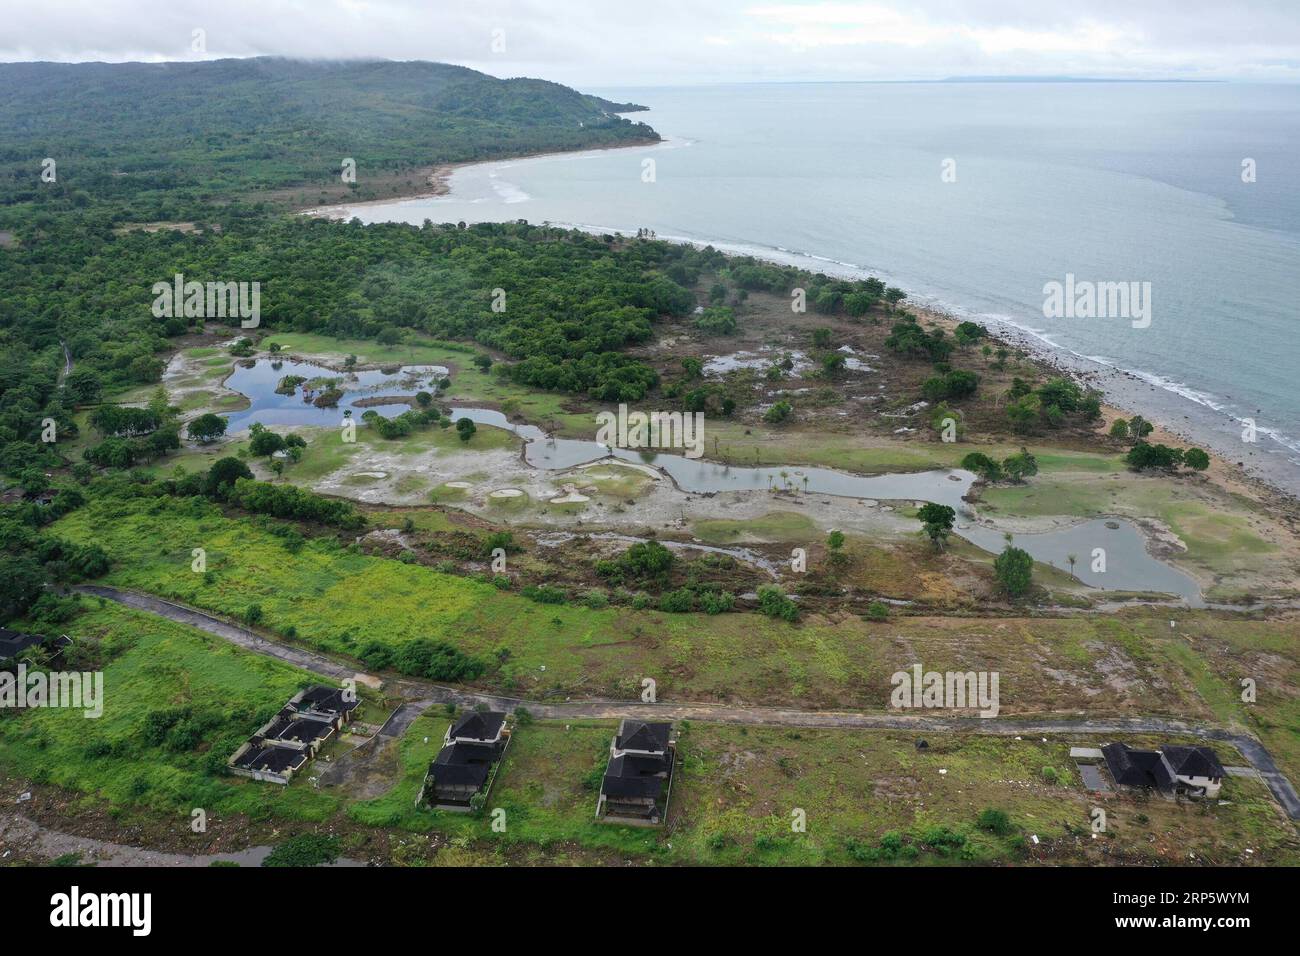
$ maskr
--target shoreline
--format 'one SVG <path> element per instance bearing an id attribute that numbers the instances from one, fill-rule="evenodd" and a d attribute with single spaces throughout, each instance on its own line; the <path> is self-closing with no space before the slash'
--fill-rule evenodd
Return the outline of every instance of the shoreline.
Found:
<path id="1" fill-rule="evenodd" d="M 635 140 L 624 143 L 582 147 L 570 150 L 553 150 L 520 154 L 515 156 L 437 164 L 431 167 L 427 178 L 428 188 L 415 192 L 377 199 L 319 205 L 293 210 L 297 214 L 321 218 L 344 219 L 341 210 L 345 209 L 366 208 L 413 200 L 437 198 L 450 194 L 452 176 L 461 168 L 544 158 L 581 155 L 585 153 L 660 146 L 670 141 L 661 136 L 656 139 Z"/>
<path id="2" fill-rule="evenodd" d="M 1300 466 L 1288 461 L 1288 447 L 1262 430 L 1254 445 L 1229 442 L 1228 433 L 1240 434 L 1243 423 L 1227 412 L 1200 403 L 1171 388 L 1156 383 L 1168 380 L 1149 372 L 1150 380 L 1133 370 L 1106 364 L 1043 340 L 1040 336 L 1007 320 L 935 302 L 930 294 L 909 288 L 903 307 L 950 330 L 961 321 L 977 321 L 988 329 L 990 337 L 1008 348 L 1023 350 L 1032 361 L 1102 392 L 1105 426 L 1116 418 L 1139 414 L 1157 427 L 1150 437 L 1157 442 L 1201 447 L 1210 455 L 1211 465 L 1206 474 L 1230 485 L 1245 486 L 1270 495 L 1281 495 L 1291 506 L 1300 503 Z M 412 195 L 302 209 L 299 214 L 343 219 L 347 209 L 383 206 L 419 199 L 451 195 L 453 174 L 465 167 L 615 149 L 655 147 L 674 142 L 669 136 L 657 140 L 436 166 L 430 177 L 431 190 Z M 710 246 L 726 253 L 847 279 L 862 279 L 873 273 L 854 265 L 810 253 L 677 235 L 657 235 L 655 239 L 700 247 Z M 550 225 L 597 234 L 628 234 L 628 229 L 596 224 L 552 221 Z M 1272 441 L 1278 450 L 1263 453 L 1264 441 Z M 1184 424 L 1175 424 L 1180 413 Z"/>

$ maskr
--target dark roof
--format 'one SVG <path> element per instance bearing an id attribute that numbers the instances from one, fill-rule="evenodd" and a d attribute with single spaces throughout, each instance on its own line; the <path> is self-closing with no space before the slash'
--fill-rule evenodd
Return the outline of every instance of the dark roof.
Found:
<path id="1" fill-rule="evenodd" d="M 608 797 L 642 797 L 657 798 L 665 781 L 662 775 L 668 769 L 666 760 L 628 755 L 612 757 L 602 783 L 602 792 Z"/>
<path id="2" fill-rule="evenodd" d="M 357 699 L 345 700 L 342 689 L 319 685 L 315 685 L 303 691 L 301 697 L 295 706 L 300 710 L 311 709 L 336 712 L 341 714 L 349 712 L 357 707 L 359 703 Z"/>
<path id="3" fill-rule="evenodd" d="M 1218 757 L 1210 747 L 1198 746 L 1162 745 L 1160 749 L 1175 774 L 1214 778 L 1223 778 L 1226 773 Z"/>
<path id="4" fill-rule="evenodd" d="M 620 725 L 619 732 L 615 740 L 615 748 L 621 750 L 633 750 L 653 752 L 664 752 L 667 748 L 671 727 L 671 723 L 649 723 L 625 718 Z"/>
<path id="5" fill-rule="evenodd" d="M 253 746 L 234 761 L 234 765 L 239 768 L 280 773 L 286 770 L 295 770 L 302 766 L 308 759 L 306 752 L 283 747 L 269 746 Z"/>
<path id="6" fill-rule="evenodd" d="M 479 740 L 494 740 L 500 730 L 505 718 L 505 714 L 500 712 L 482 712 L 472 711 L 464 714 L 455 722 L 450 731 L 450 738 L 464 737 Z"/>
<path id="7" fill-rule="evenodd" d="M 495 748 L 486 744 L 460 742 L 450 744 L 442 748 L 435 759 L 435 765 L 489 765 L 498 757 Z"/>
<path id="8" fill-rule="evenodd" d="M 0 627 L 0 659 L 15 657 L 32 647 L 40 644 L 45 640 L 44 636 L 19 632 Z"/>
<path id="9" fill-rule="evenodd" d="M 667 757 L 652 757 L 624 754 L 611 758 L 602 783 L 602 792 L 609 797 L 646 797 L 657 798 L 669 769 L 669 763 Z"/>
<path id="10" fill-rule="evenodd" d="M 273 734 L 267 734 L 280 740 L 297 742 L 305 744 L 314 742 L 326 737 L 333 732 L 333 724 L 320 720 L 301 718 L 288 721 Z"/>
<path id="11" fill-rule="evenodd" d="M 485 783 L 489 775 L 492 763 L 496 758 L 495 748 L 489 745 L 472 743 L 454 743 L 442 748 L 428 771 L 436 786 L 469 786 L 477 789 Z"/>
<path id="12" fill-rule="evenodd" d="M 1120 785 L 1158 789 L 1169 793 L 1174 787 L 1173 773 L 1163 754 L 1156 751 L 1137 750 L 1120 743 L 1110 743 L 1102 748 L 1109 772 L 1116 783 Z"/>

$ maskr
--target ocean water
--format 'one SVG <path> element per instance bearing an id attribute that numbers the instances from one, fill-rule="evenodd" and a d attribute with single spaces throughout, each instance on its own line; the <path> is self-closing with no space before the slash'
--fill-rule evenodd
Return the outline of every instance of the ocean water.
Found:
<path id="1" fill-rule="evenodd" d="M 874 273 L 908 290 L 917 302 L 1006 325 L 1121 390 L 1128 404 L 1296 490 L 1300 484 L 1300 86 L 1227 84 L 1022 83 L 832 84 L 737 85 L 597 91 L 652 107 L 642 118 L 669 140 L 663 145 L 516 160 L 461 168 L 453 176 L 450 196 L 350 208 L 362 221 L 546 221 L 628 233 L 645 226 L 664 238 L 686 239 L 773 258 L 836 274 Z M 1129 318 L 1047 318 L 1043 285 L 1069 276 L 1088 282 L 1150 283 L 1151 324 L 1137 329 Z M 1257 424 L 1257 442 L 1242 441 L 1244 418 Z M 1253 160 L 1254 182 L 1243 181 L 1244 161 Z"/>

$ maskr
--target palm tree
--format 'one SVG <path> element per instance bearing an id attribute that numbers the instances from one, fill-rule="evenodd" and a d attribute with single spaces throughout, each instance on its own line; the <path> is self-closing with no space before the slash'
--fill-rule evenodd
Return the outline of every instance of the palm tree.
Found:
<path id="1" fill-rule="evenodd" d="M 1074 571 L 1075 565 L 1077 561 L 1077 555 L 1072 553 L 1067 555 L 1067 560 L 1069 564 L 1072 577 L 1074 575 Z"/>

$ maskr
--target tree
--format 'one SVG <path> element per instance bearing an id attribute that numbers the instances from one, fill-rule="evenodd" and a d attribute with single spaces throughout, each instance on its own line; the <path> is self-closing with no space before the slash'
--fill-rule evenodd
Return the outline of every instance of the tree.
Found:
<path id="1" fill-rule="evenodd" d="M 102 383 L 99 374 L 88 368 L 78 368 L 69 374 L 65 381 L 65 388 L 75 404 L 91 404 L 100 401 L 102 389 Z"/>
<path id="2" fill-rule="evenodd" d="M 1157 443 L 1153 445 L 1139 439 L 1130 449 L 1125 458 L 1125 462 L 1134 470 L 1138 471 L 1152 469 L 1175 470 L 1184 460 L 1183 450 Z"/>
<path id="3" fill-rule="evenodd" d="M 1071 574 L 1073 577 L 1075 566 L 1077 562 L 1077 555 L 1073 553 L 1067 554 L 1067 561 L 1069 565 Z"/>
<path id="4" fill-rule="evenodd" d="M 1033 559 L 1027 552 L 1010 544 L 1008 544 L 1002 553 L 995 559 L 994 566 L 996 580 L 1004 592 L 1014 599 L 1021 597 L 1028 591 L 1032 583 L 1032 573 Z"/>
<path id="5" fill-rule="evenodd" d="M 793 407 L 791 403 L 785 400 L 780 400 L 771 406 L 765 413 L 763 417 L 766 422 L 773 424 L 781 423 L 787 420 L 793 411 Z"/>
<path id="6" fill-rule="evenodd" d="M 1020 452 L 1005 459 L 1002 465 L 1004 471 L 1011 480 L 1017 483 L 1022 482 L 1025 478 L 1035 476 L 1038 472 L 1037 459 L 1022 446 Z"/>
<path id="7" fill-rule="evenodd" d="M 956 513 L 952 507 L 935 503 L 927 503 L 918 510 L 917 517 L 922 523 L 923 529 L 937 550 L 941 550 L 954 525 Z"/>
<path id="8" fill-rule="evenodd" d="M 245 463 L 234 457 L 226 457 L 219 460 L 212 465 L 204 482 L 203 492 L 206 496 L 224 500 L 239 479 L 251 479 L 254 475 Z"/>
<path id="9" fill-rule="evenodd" d="M 827 540 L 827 546 L 830 552 L 830 559 L 833 564 L 840 564 L 844 562 L 845 558 L 842 550 L 845 543 L 845 536 L 840 530 L 832 530 L 829 534 Z"/>
<path id="10" fill-rule="evenodd" d="M 1113 422 L 1109 432 L 1110 437 L 1121 440 L 1127 439 L 1129 435 L 1129 422 L 1122 418 L 1118 418 Z"/>
<path id="11" fill-rule="evenodd" d="M 476 432 L 476 426 L 474 422 L 467 417 L 463 417 L 457 420 L 455 427 L 461 441 L 467 443 Z"/>
<path id="12" fill-rule="evenodd" d="M 1199 448 L 1189 448 L 1184 451 L 1183 458 L 1183 463 L 1189 467 L 1197 471 L 1203 471 L 1210 466 L 1210 459 L 1207 453 L 1203 450 Z"/>
<path id="13" fill-rule="evenodd" d="M 202 444 L 207 444 L 224 435 L 228 424 L 227 419 L 214 413 L 206 413 L 191 421 L 187 427 L 187 433 L 189 438 Z"/>
<path id="14" fill-rule="evenodd" d="M 1015 399 L 1007 406 L 1006 413 L 1014 431 L 1022 434 L 1031 431 L 1038 420 L 1041 410 L 1041 401 L 1037 395 L 1030 393 Z"/>
<path id="15" fill-rule="evenodd" d="M 1135 416 L 1130 420 L 1128 428 L 1129 437 L 1136 441 L 1144 438 L 1154 430 L 1154 426 L 1149 422 L 1140 416 Z"/>
<path id="16" fill-rule="evenodd" d="M 761 585 L 757 590 L 759 612 L 767 616 L 793 622 L 798 618 L 798 607 L 777 585 Z"/>
<path id="17" fill-rule="evenodd" d="M 263 457 L 281 450 L 285 447 L 285 442 L 282 436 L 265 428 L 261 423 L 254 422 L 250 427 L 251 437 L 249 447 L 249 453 L 257 457 Z"/>
<path id="18" fill-rule="evenodd" d="M 24 555 L 0 554 L 0 621 L 5 621 L 24 614 L 43 592 L 45 577 L 40 565 L 33 559 Z"/>
<path id="19" fill-rule="evenodd" d="M 493 360 L 491 356 L 482 353 L 476 355 L 473 359 L 473 364 L 483 372 L 487 372 L 493 365 Z"/>
<path id="20" fill-rule="evenodd" d="M 972 345 L 987 335 L 987 328 L 977 323 L 969 321 L 963 321 L 954 329 L 954 338 L 959 346 L 964 348 Z"/>
<path id="21" fill-rule="evenodd" d="M 1002 466 L 985 454 L 978 452 L 971 452 L 964 457 L 961 462 L 961 467 L 977 474 L 987 482 L 996 482 L 1002 480 L 1003 476 Z"/>

